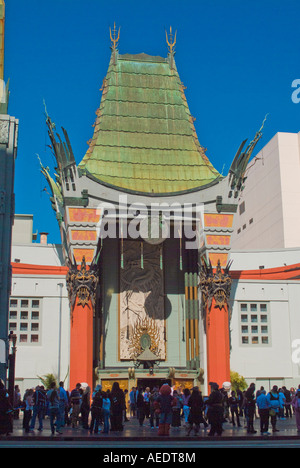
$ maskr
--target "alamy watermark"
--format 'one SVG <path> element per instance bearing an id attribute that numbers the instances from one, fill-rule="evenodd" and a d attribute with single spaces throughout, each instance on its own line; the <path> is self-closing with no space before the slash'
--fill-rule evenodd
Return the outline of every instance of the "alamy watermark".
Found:
<path id="1" fill-rule="evenodd" d="M 204 205 L 200 203 L 182 203 L 152 202 L 150 206 L 140 202 L 128 203 L 127 195 L 119 195 L 118 204 L 113 204 L 108 202 L 104 202 L 97 207 L 100 217 L 97 227 L 97 233 L 100 238 L 142 239 L 152 244 L 159 243 L 168 238 L 175 238 L 184 240 L 186 249 L 199 249 L 203 245 L 204 227 Z"/>
<path id="2" fill-rule="evenodd" d="M 292 341 L 292 346 L 293 350 L 292 355 L 292 362 L 295 364 L 299 364 L 300 362 L 300 339 L 296 339 Z"/>
<path id="3" fill-rule="evenodd" d="M 293 92 L 291 96 L 292 102 L 296 104 L 300 102 L 300 79 L 294 79 L 291 86 L 292 88 L 296 88 Z"/>

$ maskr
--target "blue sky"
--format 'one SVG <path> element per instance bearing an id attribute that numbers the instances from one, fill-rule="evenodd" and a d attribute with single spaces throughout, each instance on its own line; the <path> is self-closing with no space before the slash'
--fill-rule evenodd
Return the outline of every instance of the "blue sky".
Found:
<path id="1" fill-rule="evenodd" d="M 300 78 L 300 43 L 299 32 L 300 2 L 296 0 L 225 0 L 148 1 L 138 0 L 51 0 L 51 2 L 38 0 L 6 0 L 5 71 L 5 80 L 10 79 L 9 114 L 19 119 L 19 142 L 15 178 L 16 213 L 34 214 L 34 231 L 49 231 L 49 242 L 60 242 L 59 230 L 45 188 L 47 184 L 39 168 L 37 153 L 45 166 L 54 167 L 53 157 L 47 147 L 49 143 L 44 115 L 44 99 L 49 114 L 59 130 L 62 126 L 67 129 L 78 164 L 87 150 L 87 142 L 92 136 L 95 113 L 101 98 L 100 88 L 108 67 L 110 52 L 109 28 L 115 24 L 121 27 L 119 53 L 144 53 L 167 56 L 165 29 L 177 30 L 177 39 L 175 61 L 182 81 L 187 88 L 185 92 L 191 113 L 196 118 L 195 125 L 200 143 L 207 148 L 207 155 L 216 168 L 225 175 L 242 140 L 246 138 L 251 140 L 267 114 L 263 137 L 258 146 L 257 152 L 278 132 L 300 132 L 300 105 L 292 102 L 292 81 Z"/>

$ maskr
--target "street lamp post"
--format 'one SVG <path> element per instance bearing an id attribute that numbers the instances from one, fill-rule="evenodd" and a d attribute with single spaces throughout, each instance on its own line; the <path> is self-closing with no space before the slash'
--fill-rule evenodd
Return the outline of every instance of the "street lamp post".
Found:
<path id="1" fill-rule="evenodd" d="M 10 400 L 12 405 L 13 405 L 14 396 L 15 376 L 16 349 L 17 351 L 16 344 L 17 336 L 11 331 L 9 335 L 9 342 L 12 344 L 11 349 L 11 353 L 9 353 L 8 360 L 8 373 L 9 371 L 8 380 L 8 391 Z"/>

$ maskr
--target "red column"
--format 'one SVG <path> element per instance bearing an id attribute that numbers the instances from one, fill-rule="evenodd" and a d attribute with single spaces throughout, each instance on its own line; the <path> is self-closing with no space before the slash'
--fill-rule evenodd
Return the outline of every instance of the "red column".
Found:
<path id="1" fill-rule="evenodd" d="M 78 383 L 86 382 L 93 389 L 93 309 L 90 300 L 87 305 L 83 306 L 77 303 L 77 298 L 72 312 L 70 341 L 70 389 L 72 390 L 76 385 Z"/>
<path id="2" fill-rule="evenodd" d="M 215 299 L 213 297 L 210 309 L 207 308 L 206 314 L 207 320 L 207 364 L 208 382 L 216 382 L 221 387 L 224 381 L 230 381 L 230 355 L 229 332 L 229 326 L 228 307 L 226 303 L 222 308 L 216 307 Z"/>
<path id="3" fill-rule="evenodd" d="M 93 320 L 98 280 L 98 271 L 97 262 L 94 262 L 87 268 L 85 258 L 83 256 L 80 268 L 76 262 L 70 264 L 66 279 L 70 303 L 72 312 L 71 317 L 70 346 L 70 387 L 71 391 L 78 383 L 86 382 L 93 389 Z"/>

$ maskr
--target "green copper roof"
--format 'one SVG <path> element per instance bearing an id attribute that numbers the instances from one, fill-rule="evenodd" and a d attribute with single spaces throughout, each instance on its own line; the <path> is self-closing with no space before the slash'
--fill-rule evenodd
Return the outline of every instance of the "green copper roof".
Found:
<path id="1" fill-rule="evenodd" d="M 82 174 L 91 175 L 98 180 L 119 188 L 146 193 L 168 193 L 184 191 L 202 187 L 215 181 L 220 175 L 209 162 L 204 150 L 199 143 L 184 93 L 184 89 L 177 72 L 173 57 L 166 58 L 149 56 L 145 54 L 133 55 L 119 55 L 117 51 L 113 51 L 108 71 L 103 83 L 101 104 L 96 113 L 97 117 L 94 126 L 94 133 L 85 156 L 79 165 Z"/>

